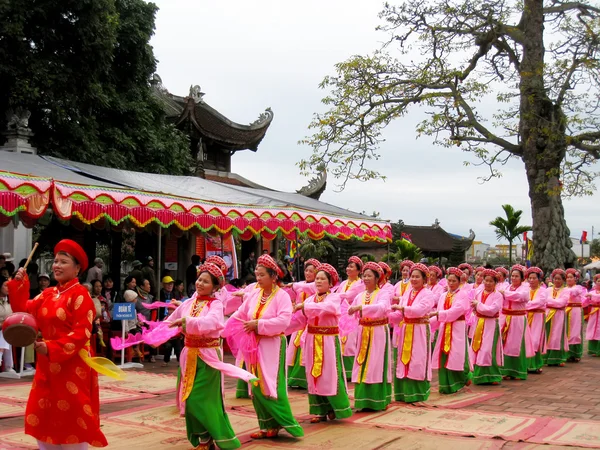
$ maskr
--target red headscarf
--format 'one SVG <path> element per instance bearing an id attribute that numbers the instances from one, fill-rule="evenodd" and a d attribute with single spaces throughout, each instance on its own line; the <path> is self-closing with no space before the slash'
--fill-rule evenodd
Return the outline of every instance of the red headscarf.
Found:
<path id="1" fill-rule="evenodd" d="M 533 266 L 526 270 L 525 275 L 526 279 L 530 274 L 534 273 L 538 274 L 539 279 L 543 279 L 543 272 L 540 268 Z"/>
<path id="2" fill-rule="evenodd" d="M 205 263 L 210 263 L 214 264 L 220 268 L 221 268 L 224 276 L 225 274 L 226 276 L 228 267 L 224 259 L 216 255 L 213 255 L 206 258 Z"/>
<path id="3" fill-rule="evenodd" d="M 577 270 L 573 268 L 570 268 L 566 270 L 566 275 L 571 274 L 575 277 L 576 280 L 579 280 L 580 276 L 580 272 Z"/>
<path id="4" fill-rule="evenodd" d="M 86 272 L 84 271 L 87 270 L 89 264 L 87 255 L 83 249 L 79 244 L 72 240 L 68 239 L 64 239 L 57 243 L 54 249 L 54 253 L 55 255 L 60 252 L 64 252 L 74 258 L 80 266 L 82 272 Z"/>
<path id="5" fill-rule="evenodd" d="M 474 271 L 472 266 L 470 264 L 466 263 L 463 263 L 458 266 L 458 269 L 462 270 L 467 269 L 469 273 L 469 275 L 472 275 Z"/>
<path id="6" fill-rule="evenodd" d="M 219 286 L 223 286 L 225 281 L 222 269 L 217 265 L 213 263 L 207 262 L 198 269 L 198 274 L 205 272 L 207 272 L 212 275 L 219 280 Z"/>
<path id="7" fill-rule="evenodd" d="M 304 264 L 305 269 L 308 265 L 312 265 L 316 268 L 315 269 L 320 265 L 320 263 L 317 259 L 313 258 L 309 258 L 311 259 L 306 260 Z"/>
<path id="8" fill-rule="evenodd" d="M 363 261 L 357 256 L 351 256 L 348 261 L 348 263 L 355 263 L 359 271 L 361 271 L 363 266 Z"/>
<path id="9" fill-rule="evenodd" d="M 454 275 L 460 280 L 461 278 L 464 273 L 462 270 L 456 267 L 451 267 L 446 270 L 447 275 Z"/>
<path id="10" fill-rule="evenodd" d="M 498 272 L 494 270 L 490 269 L 484 269 L 483 272 L 483 276 L 484 278 L 488 276 L 494 277 L 492 278 L 495 280 L 497 280 L 498 276 Z"/>
<path id="11" fill-rule="evenodd" d="M 436 275 L 439 280 L 443 275 L 443 273 L 442 270 L 438 267 L 433 265 L 428 267 L 428 270 L 431 274 L 433 271 Z"/>
<path id="12" fill-rule="evenodd" d="M 382 278 L 384 274 L 383 270 L 377 263 L 373 262 L 367 262 L 364 266 L 362 270 L 363 275 L 366 270 L 372 270 L 373 272 L 378 274 L 378 278 L 380 279 Z"/>

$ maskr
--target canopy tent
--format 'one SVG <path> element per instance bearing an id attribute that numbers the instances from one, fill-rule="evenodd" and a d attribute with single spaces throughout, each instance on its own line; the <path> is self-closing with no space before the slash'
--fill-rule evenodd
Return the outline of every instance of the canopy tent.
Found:
<path id="1" fill-rule="evenodd" d="M 585 270 L 600 270 L 600 260 L 596 261 L 594 261 L 591 263 L 585 266 L 584 267 Z"/>
<path id="2" fill-rule="evenodd" d="M 161 175 L 107 168 L 48 157 L 2 152 L 0 171 L 0 225 L 6 225 L 16 213 L 28 227 L 43 215 L 50 205 L 58 218 L 68 220 L 74 217 L 88 225 L 105 219 L 112 225 L 118 225 L 128 219 L 140 228 L 154 222 L 164 228 L 175 226 L 181 230 L 218 231 L 221 235 L 235 231 L 245 240 L 259 234 L 271 240 L 279 231 L 292 240 L 296 232 L 305 233 L 312 239 L 320 239 L 327 236 L 345 240 L 355 238 L 364 241 L 387 242 L 391 240 L 391 227 L 387 222 L 375 219 L 297 194 L 227 185 L 195 177 Z"/>

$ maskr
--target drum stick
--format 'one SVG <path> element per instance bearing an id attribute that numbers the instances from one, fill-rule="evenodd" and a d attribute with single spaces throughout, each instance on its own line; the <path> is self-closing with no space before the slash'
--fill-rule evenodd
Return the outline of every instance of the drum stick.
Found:
<path id="1" fill-rule="evenodd" d="M 33 247 L 24 266 L 23 267 L 26 272 L 26 270 L 30 262 L 33 257 L 35 252 L 37 249 L 40 243 L 36 242 Z"/>

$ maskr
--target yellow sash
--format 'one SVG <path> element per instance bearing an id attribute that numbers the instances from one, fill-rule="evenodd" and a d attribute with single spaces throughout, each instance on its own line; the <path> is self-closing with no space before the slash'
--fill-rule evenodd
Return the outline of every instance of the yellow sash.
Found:
<path id="1" fill-rule="evenodd" d="M 406 365 L 410 362 L 412 354 L 413 341 L 414 335 L 414 323 L 406 323 L 401 358 L 402 364 Z M 414 300 L 421 291 L 422 289 L 418 291 L 411 291 L 410 298 L 408 303 L 410 307 Z"/>
<path id="2" fill-rule="evenodd" d="M 365 326 L 362 327 L 361 340 L 360 348 L 356 360 L 358 365 L 361 366 L 367 362 L 368 351 L 371 346 L 374 334 L 373 327 Z M 379 291 L 379 288 L 376 288 L 370 295 L 367 300 L 367 294 L 366 290 L 363 294 L 362 303 L 364 305 L 369 305 L 376 297 Z M 362 376 L 359 382 L 363 382 L 365 380 L 367 372 L 367 367 L 363 367 Z"/>
<path id="3" fill-rule="evenodd" d="M 197 366 L 197 361 L 199 354 L 199 348 L 189 347 L 186 360 L 186 370 L 181 381 L 182 386 L 181 395 L 181 401 L 185 401 L 191 393 L 194 383 Z M 190 317 L 198 317 L 209 301 L 197 299 L 196 297 L 194 305 L 191 307 Z"/>
<path id="4" fill-rule="evenodd" d="M 481 317 L 478 319 L 473 339 L 472 346 L 474 352 L 478 352 L 480 350 L 481 346 L 484 329 L 485 323 L 485 318 Z M 488 297 L 484 291 L 482 294 L 482 303 L 484 304 Z"/>
<path id="5" fill-rule="evenodd" d="M 322 375 L 323 362 L 324 344 L 324 338 L 323 334 L 314 334 L 313 366 L 311 371 L 311 375 L 316 379 Z M 318 295 L 315 296 L 315 303 L 319 303 L 330 293 L 328 292 L 322 296 Z"/>

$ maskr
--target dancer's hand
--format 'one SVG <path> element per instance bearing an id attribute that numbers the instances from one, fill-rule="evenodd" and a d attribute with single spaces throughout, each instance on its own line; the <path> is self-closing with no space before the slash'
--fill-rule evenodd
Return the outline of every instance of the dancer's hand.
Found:
<path id="1" fill-rule="evenodd" d="M 182 326 L 183 320 L 182 318 L 179 318 L 169 324 L 169 328 L 180 327 Z"/>
<path id="2" fill-rule="evenodd" d="M 40 354 L 42 355 L 46 355 L 48 354 L 48 350 L 47 345 L 45 341 L 37 341 L 35 342 L 34 343 L 34 348 L 35 352 Z"/>
<path id="3" fill-rule="evenodd" d="M 362 310 L 362 305 L 355 305 L 357 306 L 352 306 L 348 308 L 348 314 L 351 315 L 358 311 Z"/>
<path id="4" fill-rule="evenodd" d="M 245 322 L 243 327 L 245 332 L 250 333 L 248 332 L 253 332 L 257 331 L 258 325 L 258 320 L 254 320 Z"/>

